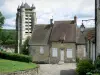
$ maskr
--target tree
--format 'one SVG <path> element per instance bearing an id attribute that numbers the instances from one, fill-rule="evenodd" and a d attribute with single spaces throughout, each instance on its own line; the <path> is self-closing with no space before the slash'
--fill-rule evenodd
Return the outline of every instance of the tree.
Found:
<path id="1" fill-rule="evenodd" d="M 0 33 L 0 44 L 3 45 L 7 45 L 11 44 L 9 45 L 13 44 L 14 46 L 15 42 L 16 39 L 15 36 L 16 35 L 15 30 L 8 30 L 2 29 L 2 31 Z"/>
<path id="2" fill-rule="evenodd" d="M 24 43 L 21 50 L 22 50 L 22 54 L 29 55 L 28 46 L 28 44 L 30 37 L 27 37 L 27 38 Z"/>
<path id="3" fill-rule="evenodd" d="M 4 17 L 0 11 L 0 30 L 1 30 L 4 23 L 5 18 Z"/>

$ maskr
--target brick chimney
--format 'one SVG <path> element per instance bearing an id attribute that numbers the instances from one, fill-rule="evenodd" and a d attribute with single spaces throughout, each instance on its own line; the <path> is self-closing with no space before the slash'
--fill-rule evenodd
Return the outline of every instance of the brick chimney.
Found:
<path id="1" fill-rule="evenodd" d="M 50 24 L 53 25 L 53 19 L 50 19 Z"/>
<path id="2" fill-rule="evenodd" d="M 74 16 L 74 21 L 77 25 L 77 16 Z"/>

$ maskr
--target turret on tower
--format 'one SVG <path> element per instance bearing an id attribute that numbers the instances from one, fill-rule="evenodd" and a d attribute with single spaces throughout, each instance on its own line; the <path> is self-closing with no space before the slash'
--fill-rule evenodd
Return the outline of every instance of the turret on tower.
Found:
<path id="1" fill-rule="evenodd" d="M 16 20 L 16 24 L 17 38 L 17 49 L 18 51 L 16 52 L 21 53 L 21 48 L 24 42 L 27 38 L 27 37 L 31 36 L 33 29 L 33 28 L 36 23 L 36 14 L 35 9 L 36 9 L 34 5 L 32 3 L 32 6 L 30 6 L 26 3 L 22 3 L 20 7 L 19 5 L 17 9 Z"/>

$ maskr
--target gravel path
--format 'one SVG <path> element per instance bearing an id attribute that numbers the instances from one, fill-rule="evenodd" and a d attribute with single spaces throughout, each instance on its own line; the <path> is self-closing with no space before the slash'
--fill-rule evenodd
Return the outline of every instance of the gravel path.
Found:
<path id="1" fill-rule="evenodd" d="M 57 64 L 40 64 L 40 70 L 39 75 L 76 75 L 75 71 L 76 65 L 75 63 L 67 63 L 65 64 L 59 64 L 61 65 Z"/>

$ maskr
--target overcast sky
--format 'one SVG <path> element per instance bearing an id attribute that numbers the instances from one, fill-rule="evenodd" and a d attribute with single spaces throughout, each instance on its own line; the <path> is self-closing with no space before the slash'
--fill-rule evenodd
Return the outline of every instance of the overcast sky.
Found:
<path id="1" fill-rule="evenodd" d="M 21 5 L 22 2 L 26 3 L 24 2 L 26 2 L 31 6 L 33 4 L 35 5 L 36 9 L 37 19 L 37 23 L 39 24 L 43 23 L 41 24 L 45 24 L 49 23 L 50 15 L 53 15 L 54 22 L 56 20 L 67 20 L 74 19 L 75 14 L 76 15 L 78 20 L 78 26 L 81 25 L 81 20 L 90 19 L 94 19 L 95 13 L 95 0 L 0 0 L 0 11 L 2 12 L 6 19 L 5 20 L 4 28 L 9 29 L 15 29 L 15 25 L 16 15 L 18 5 Z M 93 27 L 94 25 L 93 26 L 93 21 L 88 21 L 83 23 L 86 25 L 84 26 L 89 27 Z"/>

